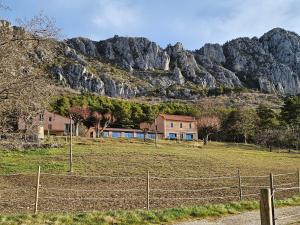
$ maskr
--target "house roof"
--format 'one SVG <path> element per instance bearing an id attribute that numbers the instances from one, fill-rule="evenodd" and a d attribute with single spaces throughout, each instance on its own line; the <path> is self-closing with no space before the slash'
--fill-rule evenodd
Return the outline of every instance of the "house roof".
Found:
<path id="1" fill-rule="evenodd" d="M 140 129 L 136 129 L 124 128 L 114 128 L 108 127 L 104 129 L 104 131 L 108 131 L 123 132 L 129 132 L 142 133 L 144 132 Z M 147 133 L 153 133 L 156 131 L 147 131 Z M 89 128 L 92 129 L 96 129 L 93 127 Z M 156 132 L 159 133 L 161 132 Z"/>
<path id="2" fill-rule="evenodd" d="M 191 122 L 195 121 L 195 118 L 191 116 L 177 115 L 159 114 L 161 115 L 159 116 L 162 116 L 165 120 L 180 121 L 187 122 Z"/>
<path id="3" fill-rule="evenodd" d="M 105 128 L 104 131 L 113 131 L 128 132 L 144 132 L 142 130 L 138 129 L 134 129 L 120 128 L 113 128 L 107 127 L 109 128 Z"/>

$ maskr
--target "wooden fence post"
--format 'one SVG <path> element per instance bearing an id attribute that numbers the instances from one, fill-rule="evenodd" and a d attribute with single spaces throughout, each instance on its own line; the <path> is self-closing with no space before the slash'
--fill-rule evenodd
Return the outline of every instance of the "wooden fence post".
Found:
<path id="1" fill-rule="evenodd" d="M 300 193 L 300 170 L 298 167 L 297 172 L 297 177 L 298 189 L 298 193 Z"/>
<path id="2" fill-rule="evenodd" d="M 243 198 L 242 187 L 242 182 L 240 172 L 240 170 L 238 170 L 238 181 L 239 195 L 239 199 L 241 202 Z"/>
<path id="3" fill-rule="evenodd" d="M 151 209 L 150 208 L 150 175 L 148 170 L 147 173 L 147 199 L 146 197 L 147 201 L 147 210 Z"/>
<path id="4" fill-rule="evenodd" d="M 260 194 L 260 209 L 261 225 L 273 225 L 273 216 L 272 211 L 271 194 L 271 190 L 268 188 L 264 189 L 261 189 Z"/>
<path id="5" fill-rule="evenodd" d="M 34 214 L 37 214 L 38 210 L 38 202 L 39 196 L 40 180 L 40 165 L 38 168 L 37 178 L 36 189 L 35 203 Z"/>
<path id="6" fill-rule="evenodd" d="M 72 173 L 73 171 L 73 148 L 72 143 L 73 145 L 72 141 L 73 135 L 72 133 L 73 129 L 72 122 L 72 118 L 70 115 L 70 136 L 69 151 L 69 172 Z"/>
<path id="7" fill-rule="evenodd" d="M 272 224 L 275 225 L 275 210 L 274 195 L 274 178 L 273 173 L 270 173 L 270 184 L 271 198 L 272 214 Z"/>

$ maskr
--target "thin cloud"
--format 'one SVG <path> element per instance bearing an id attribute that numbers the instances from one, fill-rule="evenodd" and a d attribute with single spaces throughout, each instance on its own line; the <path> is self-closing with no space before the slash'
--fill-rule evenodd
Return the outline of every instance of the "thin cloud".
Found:
<path id="1" fill-rule="evenodd" d="M 109 1 L 103 1 L 99 3 L 98 11 L 97 9 L 96 11 L 97 15 L 94 16 L 93 21 L 93 22 L 98 28 L 108 30 L 116 31 L 116 32 L 127 29 L 130 30 L 130 28 L 134 27 L 138 25 L 140 16 L 138 10 L 131 4 L 125 1 L 120 1 L 113 0 Z"/>
<path id="2" fill-rule="evenodd" d="M 261 36 L 262 34 L 275 27 L 279 27 L 300 33 L 300 4 L 299 0 L 192 0 L 185 1 L 179 0 L 67 0 L 54 0 L 50 1 L 30 0 L 4 0 L 10 3 L 12 11 L 3 13 L 2 17 L 10 19 L 12 21 L 18 17 L 30 17 L 42 10 L 48 15 L 57 19 L 58 26 L 61 28 L 65 35 L 69 37 L 78 36 L 84 36 L 92 39 L 99 40 L 109 38 L 116 34 L 124 36 L 143 36 L 158 43 L 164 48 L 168 43 L 174 44 L 179 41 L 183 43 L 186 49 L 199 49 L 206 43 L 223 43 L 234 38 L 246 36 L 250 37 L 255 36 Z"/>

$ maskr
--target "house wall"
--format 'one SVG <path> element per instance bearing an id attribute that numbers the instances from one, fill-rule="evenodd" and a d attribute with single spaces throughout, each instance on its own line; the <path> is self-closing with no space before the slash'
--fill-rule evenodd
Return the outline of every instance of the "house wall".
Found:
<path id="1" fill-rule="evenodd" d="M 109 130 L 104 130 L 105 133 L 106 131 L 108 135 L 104 137 L 108 137 L 112 138 L 113 136 L 113 132 L 115 132 L 120 133 L 120 137 L 123 138 L 138 138 L 138 134 L 145 134 L 142 131 L 132 130 L 129 129 L 125 131 L 121 129 L 119 130 L 117 129 L 113 131 Z M 96 129 L 93 127 L 92 127 L 88 129 L 85 136 L 88 137 L 92 138 L 96 138 Z M 150 132 L 146 134 L 146 138 L 151 138 L 151 133 L 153 138 L 154 132 Z M 159 133 L 158 135 L 157 133 L 157 138 L 159 139 L 163 138 L 163 135 Z M 131 133 L 132 135 L 132 137 L 129 137 L 125 135 L 127 133 Z"/>
<path id="2" fill-rule="evenodd" d="M 155 121 L 156 123 L 157 128 L 157 132 L 162 133 L 166 132 L 165 131 L 165 124 L 164 126 L 165 121 L 163 117 L 159 115 L 156 119 Z M 155 129 L 155 123 L 153 123 L 150 127 L 151 132 L 152 131 L 155 131 L 156 127 Z"/>
<path id="3" fill-rule="evenodd" d="M 163 116 L 159 115 L 156 119 L 157 130 L 158 132 L 163 134 L 162 137 L 165 138 L 169 138 L 169 134 L 171 133 L 175 133 L 177 135 L 176 139 L 186 139 L 186 134 L 193 134 L 193 140 L 197 140 L 198 138 L 198 131 L 196 125 L 196 121 L 187 122 L 185 121 L 169 120 L 164 118 Z M 150 129 L 151 131 L 155 131 L 155 123 L 153 123 Z M 182 128 L 180 127 L 180 123 L 182 123 Z M 173 123 L 173 127 L 171 127 L 171 123 Z M 190 122 L 191 124 L 191 129 L 190 126 Z"/>
<path id="4" fill-rule="evenodd" d="M 186 134 L 193 134 L 193 140 L 197 140 L 198 138 L 198 134 L 195 120 L 194 122 L 177 121 L 167 120 L 165 122 L 165 138 L 168 138 L 170 133 L 176 133 L 177 137 L 175 138 L 180 139 L 186 139 Z M 182 128 L 181 129 L 180 124 L 182 124 Z M 173 128 L 171 125 L 173 122 Z M 190 129 L 190 125 L 191 123 L 191 127 Z"/>
<path id="5" fill-rule="evenodd" d="M 48 132 L 48 127 L 50 131 L 50 133 L 53 132 L 53 134 L 61 133 L 63 134 L 65 130 L 65 124 L 69 124 L 70 123 L 70 119 L 59 115 L 54 113 L 51 113 L 46 111 L 44 114 L 44 118 L 43 122 L 45 133 Z"/>
<path id="6" fill-rule="evenodd" d="M 40 113 L 34 119 L 34 125 L 38 127 L 39 133 L 41 129 L 40 127 L 43 127 L 44 133 L 46 135 L 50 134 L 51 135 L 55 135 L 60 136 L 65 135 L 65 124 L 69 124 L 70 123 L 70 119 L 66 117 L 61 116 L 57 114 L 46 111 L 44 111 L 42 118 Z M 19 118 L 18 125 L 18 129 L 21 130 L 25 130 L 25 122 L 20 119 Z"/>

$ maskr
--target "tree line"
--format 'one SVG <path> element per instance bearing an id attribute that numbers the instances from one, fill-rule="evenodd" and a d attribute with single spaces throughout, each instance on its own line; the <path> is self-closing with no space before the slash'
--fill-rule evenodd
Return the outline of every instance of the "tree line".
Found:
<path id="1" fill-rule="evenodd" d="M 131 128 L 140 128 L 140 124 L 144 122 L 152 123 L 158 114 L 164 113 L 169 114 L 185 115 L 196 116 L 197 110 L 192 105 L 175 102 L 168 102 L 157 104 L 152 104 L 129 100 L 115 99 L 103 96 L 98 96 L 91 94 L 85 93 L 80 95 L 64 96 L 57 97 L 51 104 L 50 110 L 64 116 L 72 116 L 76 127 L 78 127 L 80 121 L 86 126 L 88 127 L 95 126 L 97 129 L 104 128 L 109 125 L 114 127 Z"/>
<path id="2" fill-rule="evenodd" d="M 211 139 L 222 141 L 252 143 L 265 146 L 271 149 L 274 147 L 299 149 L 300 145 L 300 96 L 289 96 L 284 99 L 284 103 L 280 110 L 276 111 L 264 105 L 260 105 L 255 109 L 244 108 L 234 109 L 224 115 L 219 116 L 218 118 L 222 118 L 218 126 L 215 125 L 211 132 Z"/>
<path id="3" fill-rule="evenodd" d="M 66 116 L 70 114 L 70 110 L 77 111 L 82 109 L 81 113 L 88 109 L 88 115 L 81 117 L 80 121 L 84 123 L 87 127 L 93 126 L 99 129 L 109 126 L 128 128 L 140 128 L 140 124 L 144 122 L 153 122 L 156 116 L 161 113 L 194 116 L 197 120 L 197 124 L 199 131 L 199 137 L 203 139 L 206 145 L 209 139 L 228 142 L 236 142 L 253 143 L 266 146 L 270 148 L 275 147 L 286 147 L 299 149 L 300 145 L 299 135 L 300 129 L 300 96 L 289 96 L 284 99 L 284 103 L 280 110 L 276 111 L 264 105 L 260 105 L 256 108 L 249 108 L 245 107 L 239 108 L 208 108 L 202 105 L 195 105 L 179 102 L 166 102 L 153 104 L 142 102 L 117 99 L 110 98 L 103 96 L 98 96 L 90 94 L 82 94 L 71 96 L 61 96 L 56 98 L 51 105 L 51 110 Z"/>

